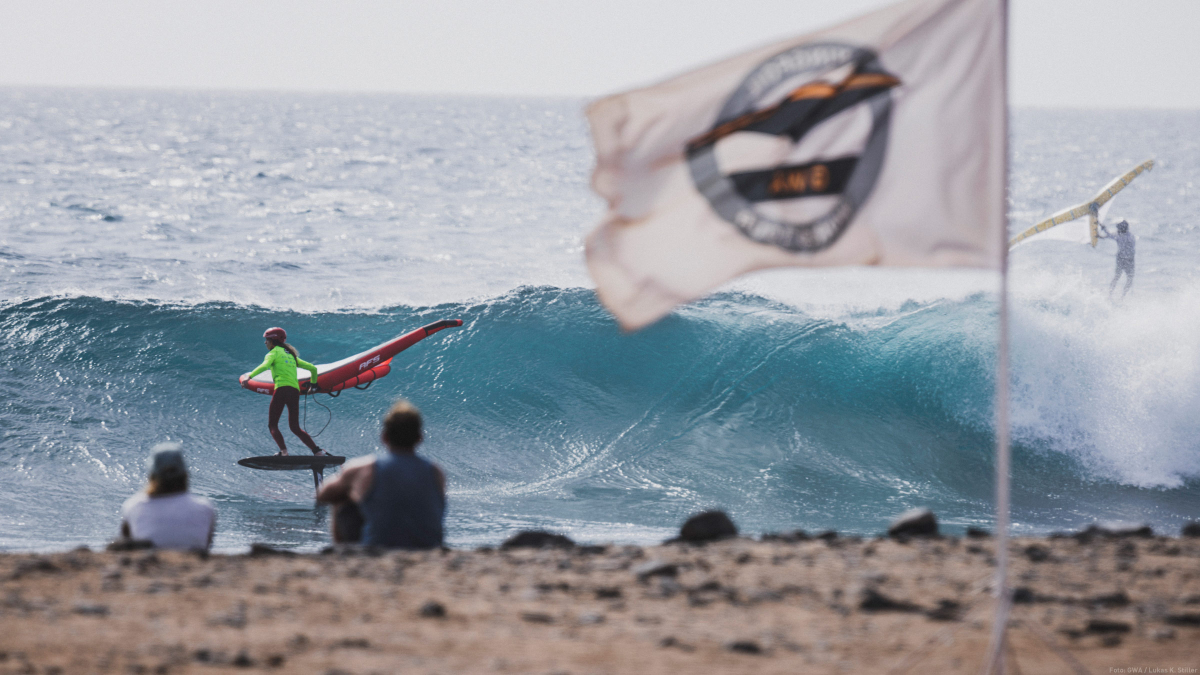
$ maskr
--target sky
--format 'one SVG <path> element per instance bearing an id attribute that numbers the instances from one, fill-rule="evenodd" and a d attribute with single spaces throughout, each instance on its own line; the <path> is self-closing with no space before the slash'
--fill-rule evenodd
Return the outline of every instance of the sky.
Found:
<path id="1" fill-rule="evenodd" d="M 537 0 L 219 0 L 168 3 L 161 0 L 5 0 L 0 25 L 0 85 L 89 87 L 599 96 L 647 84 L 752 47 L 820 28 L 887 4 L 889 0 Z M 1017 106 L 1129 108 L 1200 108 L 1200 0 L 1010 0 L 1010 101 Z"/>

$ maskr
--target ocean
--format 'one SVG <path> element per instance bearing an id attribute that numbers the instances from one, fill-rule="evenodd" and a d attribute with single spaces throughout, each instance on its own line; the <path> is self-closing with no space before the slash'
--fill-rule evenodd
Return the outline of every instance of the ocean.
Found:
<path id="1" fill-rule="evenodd" d="M 314 505 L 310 475 L 242 469 L 235 460 L 276 450 L 266 430 L 267 397 L 239 389 L 236 378 L 262 361 L 262 330 L 282 325 L 307 361 L 331 362 L 438 319 L 460 318 L 465 325 L 432 336 L 397 357 L 392 373 L 368 389 L 307 402 L 304 425 L 332 452 L 354 457 L 378 451 L 379 418 L 398 396 L 411 399 L 426 415 L 425 454 L 444 467 L 449 483 L 447 539 L 451 546 L 494 545 L 521 528 L 553 529 L 583 542 L 654 542 L 669 537 L 690 513 L 725 508 L 746 534 L 802 528 L 874 536 L 907 507 L 929 506 L 951 534 L 992 524 L 997 276 L 972 270 L 781 270 L 747 277 L 635 334 L 623 334 L 596 300 L 583 264 L 583 239 L 603 209 L 587 187 L 593 157 L 580 100 L 7 88 L 0 98 L 0 549 L 25 551 L 103 545 L 118 533 L 120 503 L 144 486 L 148 448 L 167 439 L 185 444 L 193 488 L 219 509 L 216 550 L 239 551 L 255 541 L 305 551 L 328 545 L 328 512 Z M 1010 230 L 1015 234 L 1149 157 L 1159 164 L 1117 197 L 1108 219 L 1127 218 L 1139 242 L 1134 291 L 1121 303 L 1108 298 L 1115 246 L 1035 241 L 1015 249 L 1011 257 L 1013 528 L 1024 535 L 1076 528 L 1098 521 L 1145 522 L 1168 534 L 1200 516 L 1200 285 L 1196 272 L 1200 111 L 1027 110 L 1012 115 Z"/>

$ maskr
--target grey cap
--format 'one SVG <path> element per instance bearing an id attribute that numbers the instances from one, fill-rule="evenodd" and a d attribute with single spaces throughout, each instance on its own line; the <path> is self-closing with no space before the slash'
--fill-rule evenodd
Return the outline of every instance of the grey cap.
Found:
<path id="1" fill-rule="evenodd" d="M 183 455 L 182 445 L 174 442 L 164 442 L 156 445 L 152 448 L 149 463 L 149 477 L 162 479 L 188 475 Z"/>

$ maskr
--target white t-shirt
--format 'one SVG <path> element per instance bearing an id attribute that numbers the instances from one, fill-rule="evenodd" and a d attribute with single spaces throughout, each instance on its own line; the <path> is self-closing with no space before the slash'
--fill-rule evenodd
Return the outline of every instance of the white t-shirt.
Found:
<path id="1" fill-rule="evenodd" d="M 129 525 L 131 538 L 138 540 L 151 540 L 156 548 L 173 549 L 207 549 L 209 545 L 209 535 L 215 528 L 216 512 L 210 501 L 187 492 L 151 497 L 143 492 L 130 497 L 122 507 L 122 519 Z"/>

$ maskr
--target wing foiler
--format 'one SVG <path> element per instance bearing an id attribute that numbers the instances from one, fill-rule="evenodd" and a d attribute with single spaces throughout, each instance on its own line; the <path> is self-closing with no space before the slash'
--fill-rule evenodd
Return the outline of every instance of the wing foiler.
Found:
<path id="1" fill-rule="evenodd" d="M 1009 243 L 1010 249 L 1028 238 L 1062 224 L 1089 216 L 1089 230 L 1091 246 L 1095 247 L 1098 241 L 1099 211 L 1105 205 L 1140 174 L 1153 168 L 1155 160 L 1147 160 L 1120 176 L 1116 177 L 1091 199 L 1086 202 L 1066 209 L 1042 221 L 1011 239 Z"/>
<path id="2" fill-rule="evenodd" d="M 311 387 L 309 374 L 301 369 L 297 374 L 302 395 L 325 393 L 335 396 L 349 387 L 366 388 L 375 380 L 390 373 L 392 357 L 428 336 L 447 328 L 462 326 L 462 320 L 452 319 L 439 321 L 422 327 L 356 355 L 330 364 L 318 364 L 318 388 Z M 274 393 L 274 387 L 271 372 L 267 370 L 251 379 L 246 378 L 247 373 L 240 378 L 242 387 L 255 392 L 270 395 Z"/>

